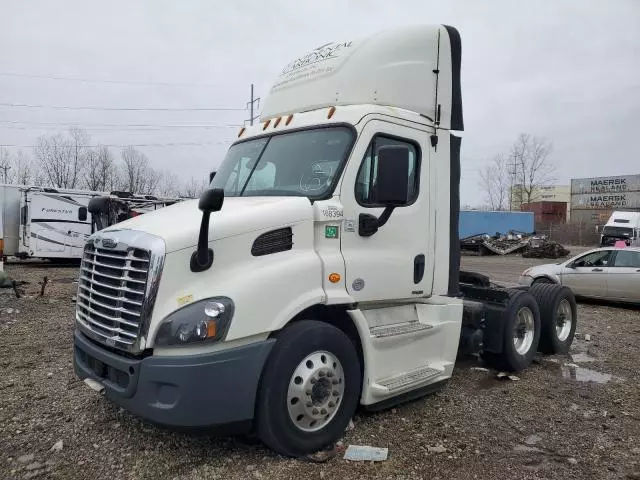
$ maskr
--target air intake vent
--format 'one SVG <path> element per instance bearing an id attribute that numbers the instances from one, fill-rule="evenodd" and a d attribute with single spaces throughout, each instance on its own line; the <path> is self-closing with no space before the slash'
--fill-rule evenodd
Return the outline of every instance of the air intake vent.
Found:
<path id="1" fill-rule="evenodd" d="M 261 256 L 291 250 L 293 245 L 293 236 L 291 227 L 274 230 L 261 235 L 254 241 L 251 251 L 253 256 Z"/>

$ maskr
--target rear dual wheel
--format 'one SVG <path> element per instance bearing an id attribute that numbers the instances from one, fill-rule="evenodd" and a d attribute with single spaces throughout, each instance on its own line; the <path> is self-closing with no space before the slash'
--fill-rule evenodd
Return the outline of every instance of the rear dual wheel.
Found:
<path id="1" fill-rule="evenodd" d="M 504 323 L 502 349 L 501 353 L 493 353 L 485 352 L 482 357 L 495 369 L 518 372 L 530 365 L 538 348 L 541 332 L 541 324 L 539 307 L 533 295 L 523 290 L 509 290 L 510 298 L 503 314 Z"/>
<path id="2" fill-rule="evenodd" d="M 551 284 L 536 284 L 531 287 L 530 291 L 537 301 L 540 309 L 542 324 L 542 329 L 539 347 L 539 352 L 550 354 L 564 354 L 568 353 L 573 340 L 577 323 L 577 309 L 574 294 L 568 287 Z"/>

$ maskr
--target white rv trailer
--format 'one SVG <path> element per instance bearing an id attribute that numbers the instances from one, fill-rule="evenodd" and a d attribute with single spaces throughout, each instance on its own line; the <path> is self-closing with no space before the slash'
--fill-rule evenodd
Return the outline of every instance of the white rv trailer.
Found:
<path id="1" fill-rule="evenodd" d="M 0 185 L 1 214 L 0 223 L 0 257 L 14 256 L 19 258 L 64 259 L 80 259 L 86 240 L 96 229 L 88 208 L 90 200 L 97 197 L 117 198 L 127 205 L 127 219 L 174 203 L 177 199 L 160 199 L 150 196 L 126 194 L 122 192 L 105 192 L 69 189 L 58 189 L 19 185 Z"/>
<path id="2" fill-rule="evenodd" d="M 84 243 L 92 232 L 91 223 L 87 208 L 90 199 L 105 193 L 70 189 L 58 189 L 16 185 L 2 185 L 1 189 L 2 211 L 2 228 L 3 248 L 2 255 L 23 258 L 61 259 L 80 258 Z"/>

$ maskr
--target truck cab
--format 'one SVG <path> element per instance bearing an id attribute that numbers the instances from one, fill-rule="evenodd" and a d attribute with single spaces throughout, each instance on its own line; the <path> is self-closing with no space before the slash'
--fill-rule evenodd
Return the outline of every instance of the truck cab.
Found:
<path id="1" fill-rule="evenodd" d="M 627 246 L 635 244 L 640 238 L 640 212 L 628 211 L 614 211 L 606 224 L 603 228 L 600 242 L 600 246 L 613 246 L 618 241 L 624 241 Z"/>
<path id="2" fill-rule="evenodd" d="M 474 350 L 494 365 L 518 371 L 528 365 L 539 348 L 559 352 L 568 350 L 575 327 L 575 301 L 567 288 L 551 286 L 543 292 L 493 290 L 484 276 L 460 272 L 458 224 L 461 132 L 463 128 L 460 83 L 461 44 L 454 27 L 436 25 L 387 30 L 364 39 L 326 44 L 292 61 L 282 71 L 268 97 L 259 123 L 241 130 L 200 201 L 185 201 L 126 221 L 92 235 L 85 247 L 77 299 L 74 364 L 78 376 L 101 382 L 109 399 L 142 418 L 175 428 L 233 426 L 234 430 L 251 429 L 269 446 L 282 454 L 296 456 L 315 452 L 339 438 L 358 405 L 375 410 L 436 390 L 450 379 L 459 349 Z M 569 313 L 559 314 L 559 301 L 568 301 Z"/>

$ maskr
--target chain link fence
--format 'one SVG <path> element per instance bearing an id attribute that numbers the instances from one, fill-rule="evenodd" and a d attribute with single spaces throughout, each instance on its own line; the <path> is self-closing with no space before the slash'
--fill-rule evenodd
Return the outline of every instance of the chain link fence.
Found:
<path id="1" fill-rule="evenodd" d="M 563 245 L 569 245 L 595 247 L 599 245 L 600 239 L 600 234 L 595 225 L 590 223 L 578 222 L 573 222 L 564 224 L 536 223 L 536 235 L 546 235 L 550 240 L 555 241 Z"/>

